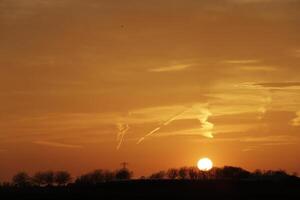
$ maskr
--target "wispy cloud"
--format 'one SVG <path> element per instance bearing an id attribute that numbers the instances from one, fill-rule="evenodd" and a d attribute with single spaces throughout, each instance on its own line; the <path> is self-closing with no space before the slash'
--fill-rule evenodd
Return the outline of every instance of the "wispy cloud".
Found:
<path id="1" fill-rule="evenodd" d="M 79 145 L 68 144 L 64 143 L 54 142 L 49 141 L 45 141 L 37 140 L 39 141 L 35 141 L 32 143 L 39 145 L 52 147 L 67 148 L 83 148 L 83 146 Z"/>
<path id="2" fill-rule="evenodd" d="M 203 114 L 198 117 L 198 118 L 202 124 L 202 133 L 204 133 L 204 137 L 205 136 L 209 138 L 213 138 L 214 137 L 213 134 L 214 124 L 208 121 L 209 117 L 213 114 L 208 110 L 203 110 L 205 111 L 201 113 Z"/>
<path id="3" fill-rule="evenodd" d="M 248 60 L 226 60 L 222 61 L 222 63 L 231 64 L 254 64 L 259 63 L 262 61 L 255 59 L 250 59 Z"/>
<path id="4" fill-rule="evenodd" d="M 294 55 L 299 58 L 300 58 L 300 49 L 296 50 Z"/>
<path id="5" fill-rule="evenodd" d="M 300 126 L 300 111 L 299 111 L 295 114 L 297 114 L 297 117 L 296 118 L 292 120 L 292 125 L 295 126 Z"/>
<path id="6" fill-rule="evenodd" d="M 253 138 L 249 137 L 247 138 L 241 139 L 241 142 L 254 143 L 256 144 L 254 145 L 250 145 L 242 150 L 242 151 L 246 152 L 258 150 L 263 150 L 267 147 L 281 146 L 286 145 L 292 145 L 297 143 L 296 139 L 292 137 L 286 136 L 266 136 L 268 137 L 263 137 Z"/>
<path id="7" fill-rule="evenodd" d="M 124 140 L 125 135 L 128 131 L 130 127 L 129 126 L 128 124 L 122 123 L 118 123 L 117 126 L 119 133 L 118 131 L 117 138 L 117 150 L 119 150 Z"/>
<path id="8" fill-rule="evenodd" d="M 277 71 L 277 69 L 273 66 L 265 66 L 261 65 L 263 66 L 257 65 L 258 66 L 250 65 L 248 66 L 242 66 L 238 67 L 242 70 L 247 71 L 269 71 L 269 72 L 273 71 Z"/>
<path id="9" fill-rule="evenodd" d="M 265 87 L 276 88 L 280 88 L 293 87 L 300 86 L 300 82 L 267 82 L 263 83 L 256 83 L 253 85 L 258 86 Z"/>
<path id="10" fill-rule="evenodd" d="M 220 63 L 227 64 L 237 66 L 239 70 L 248 71 L 275 71 L 278 69 L 274 66 L 262 65 L 262 60 L 256 59 L 238 59 L 236 60 L 225 60 Z"/>
<path id="11" fill-rule="evenodd" d="M 179 113 L 163 123 L 162 124 L 161 126 L 157 127 L 150 132 L 145 136 L 141 138 L 138 142 L 138 144 L 145 140 L 148 137 L 152 136 L 156 133 L 160 131 L 161 131 L 161 133 L 156 135 L 157 137 L 174 136 L 203 136 L 207 138 L 214 138 L 213 134 L 214 124 L 208 121 L 208 118 L 212 115 L 210 111 L 207 109 L 202 108 L 198 108 L 195 106 L 193 106 Z M 162 128 L 170 124 L 177 119 L 180 120 L 178 119 L 185 120 L 183 119 L 193 120 L 195 119 L 200 121 L 200 125 L 202 125 L 198 128 L 187 128 L 179 130 L 171 131 L 166 131 Z"/>
<path id="12" fill-rule="evenodd" d="M 211 139 L 214 138 L 214 134 L 213 130 L 214 126 L 213 124 L 209 122 L 207 123 L 210 123 L 210 126 L 202 127 L 198 128 L 194 128 L 182 130 L 170 132 L 163 132 L 159 135 L 157 135 L 158 137 L 175 136 L 192 137 L 197 137 L 201 136 L 205 138 Z"/>
<path id="13" fill-rule="evenodd" d="M 258 147 L 256 146 L 250 146 L 245 148 L 241 151 L 246 152 L 248 152 L 253 151 L 258 149 Z"/>
<path id="14" fill-rule="evenodd" d="M 2 9 L 3 11 L 4 12 L 0 14 L 0 17 L 3 16 L 6 18 L 10 18 L 17 19 L 23 17 L 27 17 L 32 16 L 36 13 L 42 12 L 42 9 L 53 8 L 61 7 L 67 4 L 70 0 L 53 1 L 51 0 L 25 0 L 27 1 L 19 0 L 2 0 L 4 1 L 0 1 L 0 8 L 10 8 L 10 9 Z M 13 9 L 12 10 L 11 8 L 15 8 Z"/>
<path id="15" fill-rule="evenodd" d="M 276 143 L 289 142 L 293 140 L 291 140 L 292 138 L 295 139 L 293 137 L 284 135 L 279 135 L 277 136 L 271 136 L 255 137 L 250 137 L 252 136 L 245 137 L 238 139 L 239 141 L 244 142 L 255 142 L 262 143 L 260 142 L 264 143 L 266 142 L 267 143 Z"/>
<path id="16" fill-rule="evenodd" d="M 139 144 L 145 140 L 146 138 L 151 136 L 157 132 L 163 127 L 168 125 L 180 116 L 187 112 L 187 111 L 192 108 L 188 108 L 184 110 L 173 116 L 169 119 L 164 122 L 159 126 L 154 129 L 144 136 L 139 139 L 137 143 L 138 144 Z"/>
<path id="17" fill-rule="evenodd" d="M 227 0 L 227 1 L 240 4 L 244 4 L 257 3 L 268 3 L 279 2 L 292 1 L 296 1 L 294 0 Z"/>
<path id="18" fill-rule="evenodd" d="M 229 137 L 223 138 L 217 137 L 213 139 L 215 140 L 205 140 L 204 142 L 218 143 L 229 142 L 237 142 L 245 144 L 248 147 L 254 147 L 271 146 L 275 146 L 292 144 L 296 144 L 299 142 L 299 138 L 294 136 L 285 135 L 267 136 L 256 136 L 244 135 L 246 136 L 234 137 Z M 238 133 L 241 134 L 241 133 L 242 132 Z M 200 140 L 199 140 L 200 142 L 202 141 Z"/>
<path id="19" fill-rule="evenodd" d="M 188 68 L 192 66 L 188 64 L 180 64 L 178 65 L 174 65 L 162 67 L 150 69 L 149 71 L 152 72 L 165 72 L 180 71 L 187 69 Z"/>

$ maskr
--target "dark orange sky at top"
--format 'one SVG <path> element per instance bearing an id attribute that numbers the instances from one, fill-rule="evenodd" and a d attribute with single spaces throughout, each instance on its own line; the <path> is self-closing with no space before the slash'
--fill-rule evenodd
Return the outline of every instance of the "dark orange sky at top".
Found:
<path id="1" fill-rule="evenodd" d="M 122 161 L 126 161 L 137 176 L 172 167 L 195 165 L 200 157 L 210 157 L 216 166 L 231 165 L 240 166 L 249 170 L 259 169 L 284 169 L 290 172 L 300 172 L 300 0 L 115 0 L 111 1 L 95 0 L 0 0 L 0 181 L 7 180 L 17 171 L 24 170 L 30 173 L 40 170 L 69 170 L 74 176 L 98 168 L 119 168 Z"/>

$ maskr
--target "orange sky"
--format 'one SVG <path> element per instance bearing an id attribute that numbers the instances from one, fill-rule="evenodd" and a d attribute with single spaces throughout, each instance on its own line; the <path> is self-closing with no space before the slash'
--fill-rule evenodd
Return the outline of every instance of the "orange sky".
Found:
<path id="1" fill-rule="evenodd" d="M 285 169 L 290 172 L 300 171 L 300 0 L 116 0 L 110 1 L 92 0 L 0 0 L 0 181 L 9 179 L 16 171 L 25 170 L 31 173 L 39 170 L 54 169 L 67 169 L 75 175 L 98 168 L 118 168 L 121 161 L 127 161 L 137 175 L 146 175 L 157 170 L 188 165 L 195 165 L 198 159 L 204 156 L 210 157 L 217 166 L 236 165 L 251 170 L 258 168 L 267 169 Z"/>

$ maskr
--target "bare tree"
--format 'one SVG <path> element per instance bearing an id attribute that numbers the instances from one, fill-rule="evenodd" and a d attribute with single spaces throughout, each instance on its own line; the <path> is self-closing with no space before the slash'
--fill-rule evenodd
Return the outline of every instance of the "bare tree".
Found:
<path id="1" fill-rule="evenodd" d="M 166 172 L 164 171 L 159 171 L 159 172 L 151 174 L 149 177 L 151 179 L 164 179 L 166 175 Z"/>
<path id="2" fill-rule="evenodd" d="M 187 179 L 189 175 L 188 173 L 188 169 L 185 167 L 183 167 L 179 169 L 178 174 L 179 178 L 182 179 Z"/>
<path id="3" fill-rule="evenodd" d="M 75 181 L 76 184 L 81 185 L 89 185 L 93 184 L 91 182 L 91 175 L 89 174 L 84 174 L 78 177 L 77 178 Z"/>
<path id="4" fill-rule="evenodd" d="M 101 169 L 97 170 L 96 170 L 90 174 L 90 176 L 92 184 L 97 184 L 101 183 L 105 181 L 105 176 L 103 170 L 99 170 Z"/>
<path id="5" fill-rule="evenodd" d="M 104 172 L 104 176 L 105 182 L 109 182 L 114 180 L 115 178 L 115 173 L 108 170 L 105 170 Z"/>
<path id="6" fill-rule="evenodd" d="M 69 183 L 72 179 L 70 173 L 66 171 L 59 171 L 55 173 L 54 178 L 54 182 L 59 186 L 63 186 Z"/>
<path id="7" fill-rule="evenodd" d="M 167 173 L 167 177 L 170 179 L 176 179 L 178 176 L 178 170 L 173 168 L 172 168 L 168 170 Z"/>
<path id="8" fill-rule="evenodd" d="M 47 171 L 43 172 L 37 172 L 34 176 L 34 181 L 37 185 L 42 186 L 52 186 L 54 183 L 54 172 L 52 171 Z"/>
<path id="9" fill-rule="evenodd" d="M 199 169 L 195 167 L 192 167 L 188 168 L 188 170 L 189 178 L 193 180 L 199 179 Z"/>
<path id="10" fill-rule="evenodd" d="M 130 180 L 132 178 L 133 174 L 134 173 L 130 171 L 126 168 L 122 168 L 122 169 L 116 171 L 115 176 L 117 180 Z"/>
<path id="11" fill-rule="evenodd" d="M 18 187 L 26 187 L 31 185 L 32 184 L 30 176 L 25 172 L 21 172 L 17 173 L 17 174 L 13 176 L 12 180 L 13 184 L 14 185 Z"/>
<path id="12" fill-rule="evenodd" d="M 82 175 L 76 179 L 75 183 L 77 184 L 84 185 L 93 185 L 105 182 L 107 182 L 115 180 L 115 173 L 107 170 L 103 171 L 104 170 L 95 170 L 95 171 Z"/>
<path id="13" fill-rule="evenodd" d="M 222 167 L 224 168 L 220 170 L 220 177 L 224 179 L 244 179 L 249 177 L 250 176 L 250 172 L 247 171 L 239 167 L 225 166 L 226 167 Z"/>

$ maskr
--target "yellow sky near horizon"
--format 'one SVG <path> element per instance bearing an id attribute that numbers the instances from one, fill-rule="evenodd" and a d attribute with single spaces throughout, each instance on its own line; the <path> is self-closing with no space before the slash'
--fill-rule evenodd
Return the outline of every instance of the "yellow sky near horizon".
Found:
<path id="1" fill-rule="evenodd" d="M 121 161 L 127 161 L 138 176 L 162 169 L 196 164 L 197 160 L 203 156 L 210 157 L 217 166 L 234 165 L 250 169 L 285 169 L 290 172 L 300 172 L 300 23 L 300 0 L 125 0 L 106 1 L 102 0 L 0 0 L 0 181 L 9 179 L 16 171 L 25 170 L 31 173 L 47 169 L 68 169 L 75 175 L 98 168 L 118 168 Z"/>

